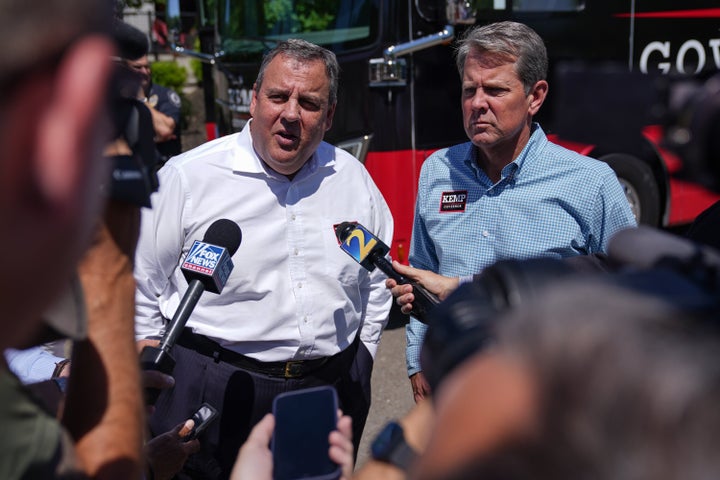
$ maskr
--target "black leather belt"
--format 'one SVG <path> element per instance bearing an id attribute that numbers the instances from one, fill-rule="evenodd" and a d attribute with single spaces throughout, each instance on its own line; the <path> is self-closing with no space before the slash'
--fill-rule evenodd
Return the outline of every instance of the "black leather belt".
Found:
<path id="1" fill-rule="evenodd" d="M 345 363 L 341 361 L 355 354 L 358 338 L 353 343 L 350 347 L 332 356 L 306 360 L 293 360 L 274 362 L 263 362 L 222 347 L 216 342 L 202 335 L 196 334 L 186 327 L 178 339 L 177 344 L 201 354 L 213 358 L 216 362 L 223 361 L 241 369 L 263 374 L 268 376 L 288 378 L 301 378 L 321 368 L 337 363 Z"/>

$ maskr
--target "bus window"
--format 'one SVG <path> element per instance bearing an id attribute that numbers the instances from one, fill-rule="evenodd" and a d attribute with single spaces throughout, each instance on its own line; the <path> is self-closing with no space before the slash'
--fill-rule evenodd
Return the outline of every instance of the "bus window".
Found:
<path id="1" fill-rule="evenodd" d="M 374 0 L 259 0 L 237 1 L 226 0 L 221 6 L 220 16 L 221 22 L 219 26 L 225 52 L 230 54 L 243 50 L 251 50 L 260 51 L 272 46 L 275 42 L 291 38 L 302 38 L 319 45 L 328 46 L 332 45 L 336 53 L 369 45 L 376 41 L 378 8 Z"/>
<path id="2" fill-rule="evenodd" d="M 471 6 L 478 11 L 499 10 L 505 10 L 507 7 L 507 0 L 477 0 L 474 2 L 461 2 Z"/>
<path id="3" fill-rule="evenodd" d="M 518 12 L 562 12 L 579 11 L 585 9 L 585 0 L 515 0 L 513 3 L 513 11 Z"/>

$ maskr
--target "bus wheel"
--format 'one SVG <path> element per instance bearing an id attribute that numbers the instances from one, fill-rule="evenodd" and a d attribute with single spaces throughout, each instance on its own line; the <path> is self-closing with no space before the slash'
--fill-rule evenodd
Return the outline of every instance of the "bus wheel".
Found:
<path id="1" fill-rule="evenodd" d="M 614 170 L 623 189 L 638 224 L 643 224 L 653 226 L 659 226 L 660 218 L 660 193 L 651 169 L 646 163 L 631 155 L 625 154 L 611 154 L 600 158 Z"/>

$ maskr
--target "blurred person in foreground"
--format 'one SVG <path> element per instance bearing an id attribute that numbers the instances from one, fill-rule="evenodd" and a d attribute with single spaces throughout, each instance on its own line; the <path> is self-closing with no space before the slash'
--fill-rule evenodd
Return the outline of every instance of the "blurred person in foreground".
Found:
<path id="1" fill-rule="evenodd" d="M 339 66 L 333 52 L 302 40 L 293 39 L 280 43 L 264 57 L 254 88 L 250 108 L 252 118 L 241 132 L 218 139 L 172 158 L 159 172 L 161 188 L 152 198 L 152 209 L 144 209 L 136 272 L 138 286 L 136 332 L 140 346 L 155 346 L 188 287 L 180 267 L 194 241 L 202 239 L 211 224 L 226 217 L 242 229 L 242 242 L 232 259 L 235 265 L 221 294 L 203 294 L 173 348 L 175 387 L 159 396 L 150 424 L 154 432 L 166 431 L 206 401 L 221 413 L 204 433 L 201 452 L 189 459 L 185 472 L 200 478 L 228 478 L 239 449 L 253 426 L 272 410 L 272 401 L 279 393 L 323 385 L 335 386 L 340 408 L 353 419 L 353 440 L 357 449 L 370 406 L 370 381 L 374 359 L 393 299 L 379 270 L 370 273 L 340 249 L 334 226 L 346 221 L 357 221 L 388 243 L 392 237 L 393 225 L 389 208 L 364 166 L 348 153 L 323 141 L 324 133 L 331 127 L 337 101 Z"/>
<path id="2" fill-rule="evenodd" d="M 449 371 L 430 399 L 419 402 L 401 421 L 404 442 L 414 451 L 414 458 L 404 467 L 374 458 L 354 473 L 352 479 L 396 480 L 467 480 L 485 478 L 503 480 L 556 479 L 619 480 L 645 479 L 674 480 L 719 478 L 720 462 L 715 452 L 720 441 L 720 416 L 718 412 L 720 369 L 716 360 L 720 352 L 720 327 L 717 323 L 717 299 L 710 308 L 694 294 L 668 295 L 651 284 L 653 275 L 629 276 L 624 283 L 618 276 L 575 275 L 546 283 L 535 298 L 516 309 L 501 312 L 487 324 L 489 343 L 480 351 Z"/>
<path id="3" fill-rule="evenodd" d="M 62 337 L 62 339 L 21 350 L 10 349 L 4 352 L 9 367 L 25 383 L 40 382 L 51 378 L 60 380 L 69 374 L 71 342 Z M 118 99 L 113 97 L 113 104 L 108 107 L 116 128 L 124 127 L 106 147 L 103 153 L 107 158 L 106 162 L 112 162 L 115 156 L 133 156 L 133 151 L 145 137 L 152 139 L 154 135 L 150 110 L 137 101 L 130 105 L 131 98 L 121 100 L 122 106 L 118 105 Z M 128 58 L 139 58 L 147 55 L 148 47 L 147 36 L 140 30 L 120 20 L 114 20 L 112 27 L 112 38 L 116 46 L 115 66 L 114 73 L 123 72 L 122 78 L 116 74 L 116 81 L 110 89 L 125 89 L 132 85 L 139 89 L 143 82 L 142 74 L 128 64 Z M 50 310 L 44 313 L 45 320 L 57 319 L 59 322 L 64 316 L 77 317 L 84 310 L 82 288 L 77 282 L 73 282 L 64 295 Z M 129 112 L 134 108 L 139 117 L 131 122 Z M 128 143 L 127 137 L 138 137 L 132 146 Z M 147 133 L 141 132 L 143 128 L 150 129 Z M 121 122 L 125 114 L 127 119 Z"/>
<path id="4" fill-rule="evenodd" d="M 144 419 L 138 362 L 133 337 L 133 290 L 132 262 L 139 218 L 137 208 L 117 204 L 106 206 L 103 221 L 99 221 L 104 204 L 100 186 L 108 179 L 109 166 L 100 153 L 111 134 L 106 104 L 114 45 L 106 32 L 110 31 L 111 4 L 95 0 L 53 0 L 40 3 L 0 0 L 0 35 L 11 48 L 0 50 L 0 84 L 4 93 L 0 105 L 0 142 L 5 148 L 0 164 L 0 222 L 10 228 L 0 239 L 0 250 L 7 252 L 6 265 L 13 273 L 0 282 L 3 325 L 2 348 L 21 348 L 41 334 L 43 313 L 69 283 L 76 271 L 88 302 L 86 333 L 73 346 L 73 365 L 60 421 L 44 410 L 3 364 L 0 373 L 2 439 L 0 443 L 0 478 L 140 478 L 142 467 L 141 448 Z"/>
<path id="5" fill-rule="evenodd" d="M 718 315 L 694 314 L 658 295 L 649 295 L 606 281 L 584 279 L 554 283 L 537 299 L 497 321 L 493 344 L 457 368 L 438 389 L 434 427 L 425 450 L 411 471 L 410 478 L 456 480 L 487 478 L 511 480 L 577 478 L 592 480 L 619 480 L 645 478 L 664 480 L 719 478 L 720 466 L 716 452 L 720 437 L 720 416 L 718 412 L 720 373 L 717 358 L 720 353 L 720 329 L 716 322 Z"/>
<path id="6" fill-rule="evenodd" d="M 458 44 L 456 60 L 462 84 L 461 102 L 464 126 L 469 142 L 442 149 L 432 154 L 423 164 L 419 179 L 409 260 L 413 267 L 451 277 L 473 275 L 499 260 L 538 257 L 560 258 L 605 253 L 609 239 L 616 231 L 637 225 L 616 174 L 608 165 L 551 143 L 540 126 L 532 120 L 544 103 L 549 88 L 547 80 L 548 57 L 544 43 L 534 30 L 519 22 L 500 22 L 470 29 Z M 427 326 L 412 317 L 407 327 L 407 368 L 416 401 L 431 393 L 420 364 L 420 350 Z M 394 296 L 410 293 L 412 286 L 404 285 L 393 291 Z"/>

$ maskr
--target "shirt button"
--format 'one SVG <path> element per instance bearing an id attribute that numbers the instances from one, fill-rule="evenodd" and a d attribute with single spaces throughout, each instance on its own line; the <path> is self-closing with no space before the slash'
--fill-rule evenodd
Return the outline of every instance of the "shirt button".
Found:
<path id="1" fill-rule="evenodd" d="M 490 235 L 488 231 L 486 230 L 485 229 L 482 233 L 482 236 L 487 238 Z"/>
<path id="2" fill-rule="evenodd" d="M 298 249 L 294 249 L 294 255 L 297 255 L 295 256 L 299 255 L 299 251 Z"/>
<path id="3" fill-rule="evenodd" d="M 303 320 L 305 321 L 303 322 L 307 324 L 308 322 L 308 317 L 306 316 L 304 316 Z"/>
<path id="4" fill-rule="evenodd" d="M 297 286 L 297 288 L 302 288 L 302 283 L 298 283 Z"/>
<path id="5" fill-rule="evenodd" d="M 296 215 L 294 214 L 291 215 L 291 220 L 294 221 L 296 220 Z"/>

